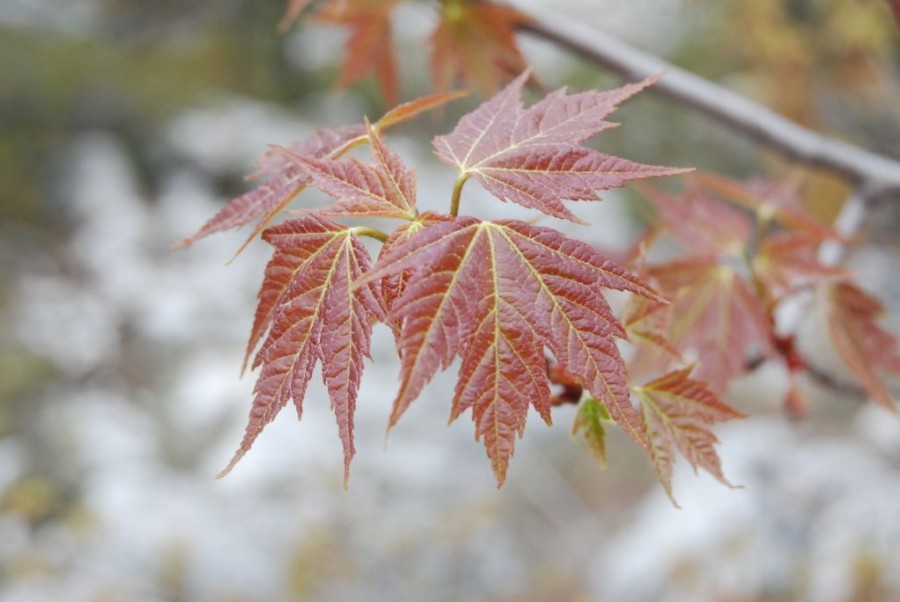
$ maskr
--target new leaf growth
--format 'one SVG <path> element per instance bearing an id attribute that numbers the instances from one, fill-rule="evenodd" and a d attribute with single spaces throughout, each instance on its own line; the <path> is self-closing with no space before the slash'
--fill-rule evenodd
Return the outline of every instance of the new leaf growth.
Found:
<path id="1" fill-rule="evenodd" d="M 461 357 L 461 366 L 451 411 L 452 419 L 471 409 L 477 437 L 483 441 L 499 485 L 504 481 L 516 438 L 522 435 L 530 406 L 550 425 L 553 393 L 547 370 L 548 355 L 606 413 L 649 452 L 651 447 L 644 421 L 632 401 L 625 364 L 616 342 L 626 337 L 625 329 L 604 298 L 605 289 L 627 291 L 658 305 L 666 302 L 646 281 L 589 246 L 552 229 L 515 221 L 488 222 L 458 214 L 462 183 L 473 178 L 496 196 L 551 215 L 579 221 L 562 202 L 600 200 L 595 191 L 618 187 L 632 180 L 678 173 L 684 170 L 638 164 L 580 146 L 589 137 L 614 125 L 605 120 L 618 104 L 653 82 L 649 81 L 606 92 L 554 93 L 527 109 L 520 100 L 527 73 L 461 120 L 453 133 L 434 139 L 437 156 L 458 170 L 458 184 L 450 214 L 417 213 L 415 175 L 381 139 L 384 128 L 455 97 L 449 94 L 416 101 L 392 111 L 373 125 L 318 131 L 309 141 L 270 151 L 260 160 L 260 170 L 270 178 L 262 187 L 233 201 L 188 241 L 259 218 L 265 224 L 307 185 L 334 197 L 334 203 L 263 231 L 263 238 L 276 248 L 267 267 L 247 353 L 260 372 L 244 440 L 225 472 L 229 471 L 250 447 L 265 425 L 291 400 L 299 415 L 314 367 L 320 362 L 343 444 L 347 470 L 353 455 L 353 418 L 373 321 L 385 321 L 394 331 L 401 363 L 400 387 L 391 416 L 392 426 L 436 373 Z M 332 220 L 350 217 L 392 217 L 406 222 L 391 235 L 366 227 L 351 227 Z M 366 234 L 386 243 L 374 267 L 357 237 Z M 371 161 L 345 155 L 361 143 L 370 143 Z"/>

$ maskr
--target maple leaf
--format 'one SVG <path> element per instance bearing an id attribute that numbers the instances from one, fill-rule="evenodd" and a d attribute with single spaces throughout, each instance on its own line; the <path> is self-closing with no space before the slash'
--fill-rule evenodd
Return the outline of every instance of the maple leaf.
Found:
<path id="1" fill-rule="evenodd" d="M 501 82 L 524 71 L 526 64 L 516 42 L 516 29 L 530 21 L 529 17 L 511 7 L 489 3 L 450 0 L 442 2 L 440 21 L 431 35 L 431 49 L 430 64 L 436 89 L 449 88 L 459 76 L 486 95 L 494 93 Z"/>
<path id="2" fill-rule="evenodd" d="M 385 306 L 388 310 L 393 306 L 393 302 L 401 295 L 413 271 L 411 268 L 400 273 L 391 274 L 381 279 L 382 294 Z M 382 246 L 379 256 L 379 259 L 389 253 L 396 247 L 405 242 L 423 227 L 423 223 L 417 220 L 396 229 Z M 397 326 L 393 323 L 389 323 L 393 327 Z"/>
<path id="3" fill-rule="evenodd" d="M 354 2 L 341 1 L 328 3 L 316 14 L 318 20 L 344 26 L 349 32 L 345 45 L 344 59 L 339 77 L 338 86 L 345 87 L 371 73 L 375 74 L 381 87 L 384 98 L 389 104 L 394 104 L 398 96 L 398 85 L 397 70 L 393 55 L 392 34 L 390 14 L 401 0 L 358 0 Z"/>
<path id="4" fill-rule="evenodd" d="M 664 375 L 642 386 L 632 388 L 641 405 L 643 423 L 651 443 L 650 452 L 651 461 L 668 495 L 672 500 L 672 479 L 674 460 L 674 453 L 676 449 L 688 460 L 696 472 L 701 467 L 725 485 L 732 486 L 723 475 L 720 460 L 713 446 L 719 441 L 707 427 L 716 423 L 744 417 L 741 413 L 724 403 L 705 381 L 689 378 L 694 366 L 689 366 Z"/>
<path id="5" fill-rule="evenodd" d="M 884 372 L 900 373 L 900 347 L 896 338 L 877 324 L 877 319 L 883 315 L 885 309 L 876 299 L 851 283 L 843 281 L 823 286 L 823 294 L 828 332 L 838 354 L 862 384 L 872 399 L 888 409 L 895 410 L 894 400 L 883 376 Z"/>
<path id="6" fill-rule="evenodd" d="M 635 353 L 629 360 L 629 369 L 631 376 L 648 371 L 658 372 L 673 363 L 682 361 L 681 354 L 668 338 L 672 315 L 672 305 L 638 296 L 632 296 L 627 302 L 622 319 L 629 340 L 636 345 Z"/>
<path id="7" fill-rule="evenodd" d="M 478 437 L 483 439 L 499 485 L 503 482 L 516 435 L 523 432 L 529 401 L 546 421 L 550 421 L 550 391 L 543 348 L 548 348 L 562 368 L 609 408 L 614 419 L 638 441 L 645 444 L 639 419 L 627 393 L 624 365 L 615 344 L 625 334 L 603 297 L 602 288 L 623 290 L 658 299 L 658 295 L 634 274 L 605 258 L 587 244 L 569 239 L 557 231 L 514 221 L 485 222 L 466 216 L 430 223 L 383 255 L 361 283 L 414 270 L 399 297 L 394 299 L 387 319 L 399 322 L 398 348 L 401 355 L 401 385 L 390 419 L 392 426 L 439 369 L 446 369 L 458 354 L 463 359 L 452 408 L 453 419 L 471 407 Z"/>
<path id="8" fill-rule="evenodd" d="M 799 196 L 795 185 L 791 183 L 772 182 L 760 179 L 752 179 L 744 183 L 734 181 L 719 175 L 708 173 L 695 173 L 691 178 L 695 183 L 719 195 L 728 202 L 754 211 L 761 222 L 772 220 L 789 229 L 802 231 L 806 237 L 822 241 L 828 239 L 841 239 L 840 235 L 830 227 L 811 215 Z"/>
<path id="9" fill-rule="evenodd" d="M 572 430 L 573 436 L 581 433 L 588 447 L 601 467 L 606 468 L 608 462 L 606 448 L 606 442 L 605 425 L 613 422 L 609 412 L 604 405 L 595 399 L 589 397 L 579 406 Z"/>
<path id="10" fill-rule="evenodd" d="M 822 240 L 816 236 L 803 232 L 781 231 L 766 237 L 753 258 L 753 270 L 765 286 L 778 299 L 800 288 L 813 285 L 825 279 L 846 274 L 846 270 L 833 266 L 828 266 L 820 262 L 818 256 Z"/>
<path id="11" fill-rule="evenodd" d="M 392 252 L 394 248 L 407 241 L 423 228 L 430 224 L 449 221 L 454 219 L 450 216 L 429 212 L 420 215 L 414 220 L 394 230 L 382 246 L 379 256 L 379 260 Z M 392 273 L 385 276 L 380 280 L 385 308 L 389 311 L 396 299 L 400 297 L 414 272 L 413 267 L 398 273 Z M 388 312 L 386 319 L 387 324 L 391 327 L 398 338 L 400 333 L 399 326 L 400 322 Z"/>
<path id="12" fill-rule="evenodd" d="M 258 219 L 258 225 L 245 241 L 236 254 L 240 253 L 256 235 L 304 189 L 311 179 L 304 165 L 296 159 L 337 159 L 353 147 L 368 141 L 367 125 L 354 125 L 333 130 L 325 129 L 316 130 L 311 137 L 302 142 L 293 144 L 285 148 L 278 147 L 268 150 L 257 162 L 258 171 L 250 177 L 268 176 L 267 180 L 259 187 L 230 201 L 196 233 L 176 244 L 174 248 L 184 248 L 212 234 L 238 228 Z M 403 122 L 465 94 L 457 91 L 431 95 L 400 105 L 390 110 L 371 127 L 379 136 L 385 129 Z"/>
<path id="13" fill-rule="evenodd" d="M 469 92 L 463 89 L 447 92 L 442 92 L 429 95 L 407 102 L 398 105 L 387 111 L 372 127 L 379 133 L 392 126 L 404 122 L 417 116 L 423 112 L 434 109 L 450 101 L 466 96 Z"/>
<path id="14" fill-rule="evenodd" d="M 497 95 L 463 118 L 451 134 L 435 137 L 434 144 L 438 158 L 459 169 L 458 183 L 473 177 L 490 192 L 503 201 L 511 201 L 567 220 L 580 221 L 563 205 L 562 200 L 600 200 L 595 191 L 621 186 L 632 180 L 682 173 L 681 169 L 643 165 L 601 153 L 578 145 L 595 134 L 614 125 L 604 120 L 620 103 L 652 83 L 654 78 L 605 92 L 592 91 L 567 95 L 564 89 L 552 93 L 528 109 L 523 108 L 520 91 L 529 74 L 524 73 Z"/>
<path id="15" fill-rule="evenodd" d="M 696 355 L 698 362 L 697 376 L 710 382 L 717 391 L 724 392 L 731 379 L 746 372 L 748 359 L 753 354 L 769 355 L 772 350 L 772 324 L 765 307 L 746 280 L 739 275 L 734 268 L 719 264 L 715 258 L 696 258 L 654 266 L 648 270 L 663 291 L 671 300 L 671 322 L 668 338 L 682 351 L 690 350 Z"/>
<path id="16" fill-rule="evenodd" d="M 416 187 L 414 173 L 406 168 L 402 161 L 394 152 L 387 148 L 370 125 L 367 132 L 376 165 L 370 165 L 354 158 L 344 161 L 320 160 L 295 154 L 287 149 L 283 149 L 293 161 L 305 169 L 311 179 L 311 185 L 335 198 L 336 202 L 330 206 L 316 211 L 319 215 L 354 217 L 383 217 L 405 219 L 415 219 Z"/>
<path id="17" fill-rule="evenodd" d="M 322 373 L 337 420 L 345 458 L 345 484 L 349 473 L 349 464 L 355 452 L 353 441 L 353 419 L 364 357 L 368 357 L 373 320 L 384 318 L 378 287 L 374 285 L 351 287 L 370 267 L 370 256 L 354 234 L 354 230 L 319 216 L 308 216 L 301 219 L 290 220 L 264 231 L 263 238 L 275 247 L 275 253 L 267 266 L 248 347 L 248 354 L 262 341 L 252 367 L 262 366 L 254 391 L 254 400 L 243 440 L 234 457 L 220 475 L 227 474 L 250 448 L 261 431 L 292 398 L 299 417 L 306 389 L 316 363 L 321 361 Z"/>
<path id="18" fill-rule="evenodd" d="M 690 188 L 678 196 L 672 196 L 647 186 L 642 186 L 638 189 L 656 208 L 667 232 L 693 254 L 715 256 L 728 254 L 739 255 L 748 246 L 753 232 L 753 224 L 748 216 L 717 200 L 698 188 Z"/>
<path id="19" fill-rule="evenodd" d="M 260 218 L 260 224 L 250 237 L 252 238 L 305 187 L 310 179 L 306 171 L 282 153 L 269 151 L 258 160 L 259 175 L 269 175 L 268 179 L 259 187 L 233 199 L 223 207 L 194 234 L 178 243 L 177 248 L 186 247 L 212 234 L 238 228 Z M 334 130 L 320 129 L 304 142 L 288 147 L 292 155 L 314 158 L 324 157 L 339 150 L 352 141 L 365 135 L 365 126 L 351 126 Z"/>

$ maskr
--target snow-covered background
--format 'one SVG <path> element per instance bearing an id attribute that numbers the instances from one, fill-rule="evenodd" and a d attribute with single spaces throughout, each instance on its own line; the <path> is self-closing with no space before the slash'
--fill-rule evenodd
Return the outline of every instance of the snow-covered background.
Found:
<path id="1" fill-rule="evenodd" d="M 729 489 L 680 465 L 674 486 L 681 509 L 672 507 L 637 448 L 618 433 L 611 436 L 609 470 L 600 472 L 586 450 L 569 436 L 572 408 L 558 408 L 553 429 L 531 420 L 500 491 L 466 416 L 447 428 L 452 372 L 438 376 L 386 440 L 384 431 L 399 369 L 388 329 L 378 326 L 359 401 L 356 454 L 348 491 L 342 489 L 342 451 L 323 386 L 316 380 L 308 393 L 302 422 L 287 410 L 269 427 L 230 476 L 215 480 L 241 438 L 253 376 L 238 376 L 267 249 L 259 242 L 225 267 L 246 233 L 217 236 L 178 253 L 168 247 L 201 225 L 225 200 L 220 181 L 245 173 L 266 144 L 302 138 L 318 125 L 358 121 L 366 109 L 361 100 L 318 92 L 296 108 L 239 94 L 220 94 L 175 110 L 141 140 L 141 153 L 129 136 L 116 128 L 78 127 L 53 149 L 52 213 L 64 226 L 54 229 L 12 217 L 0 224 L 0 582 L 2 602 L 67 601 L 647 600 L 890 600 L 900 595 L 900 420 L 880 409 L 814 392 L 812 420 L 791 425 L 778 413 L 778 375 L 764 372 L 735 386 L 735 403 L 755 416 L 719 429 L 725 472 L 741 489 Z M 677 40 L 672 1 L 572 2 L 565 8 L 645 44 L 658 33 L 661 49 Z M 103 20 L 98 3 L 12 0 L 0 7 L 0 22 L 6 31 L 55 31 L 67 36 L 90 36 Z M 413 129 L 399 132 L 390 142 L 418 167 L 421 204 L 443 205 L 453 176 L 428 157 L 427 137 Z M 633 227 L 625 197 L 611 193 L 604 204 L 580 208 L 590 239 L 611 246 L 625 244 Z M 284 40 L 287 63 L 330 61 L 337 46 L 321 32 L 305 31 Z M 507 205 L 478 210 L 484 217 L 516 213 Z M 551 65 L 553 55 L 535 47 L 536 61 Z M 479 206 L 479 191 L 473 186 L 464 201 Z M 3 204 L 13 206 L 15 190 L 1 190 Z"/>

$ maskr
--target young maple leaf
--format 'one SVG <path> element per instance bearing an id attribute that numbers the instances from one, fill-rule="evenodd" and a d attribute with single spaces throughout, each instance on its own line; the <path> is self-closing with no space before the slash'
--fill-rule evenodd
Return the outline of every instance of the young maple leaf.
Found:
<path id="1" fill-rule="evenodd" d="M 323 375 L 336 416 L 345 456 L 345 484 L 349 473 L 349 464 L 355 452 L 353 441 L 353 419 L 364 358 L 369 356 L 370 336 L 374 320 L 383 318 L 383 309 L 378 287 L 373 284 L 357 287 L 351 287 L 370 267 L 371 261 L 366 250 L 356 237 L 353 229 L 319 216 L 310 216 L 285 222 L 264 232 L 263 238 L 275 247 L 275 253 L 267 266 L 248 348 L 248 354 L 266 336 L 255 357 L 253 367 L 262 366 L 254 391 L 254 400 L 243 440 L 233 459 L 220 475 L 227 474 L 250 448 L 261 431 L 291 398 L 300 416 L 305 392 L 316 362 L 321 362 Z"/>
<path id="2" fill-rule="evenodd" d="M 316 211 L 319 215 L 357 217 L 383 217 L 405 219 L 415 219 L 416 183 L 414 173 L 406 167 L 398 156 L 385 145 L 370 125 L 367 132 L 375 162 L 373 166 L 353 158 L 344 161 L 320 160 L 295 154 L 287 149 L 283 149 L 295 163 L 304 168 L 311 180 L 311 185 L 335 198 L 336 202 L 330 206 Z"/>
<path id="3" fill-rule="evenodd" d="M 389 110 L 373 125 L 373 129 L 379 134 L 390 127 L 409 120 L 424 112 L 437 108 L 450 101 L 466 96 L 469 91 L 461 89 L 448 92 L 440 92 L 422 97 L 397 105 Z"/>
<path id="4" fill-rule="evenodd" d="M 681 351 L 693 351 L 698 361 L 697 377 L 709 381 L 717 392 L 724 392 L 731 379 L 746 372 L 748 359 L 755 354 L 769 355 L 772 350 L 773 327 L 766 309 L 746 280 L 732 268 L 718 263 L 715 258 L 697 258 L 654 266 L 648 271 L 671 301 L 671 321 L 668 338 Z"/>
<path id="5" fill-rule="evenodd" d="M 877 324 L 877 319 L 884 314 L 884 307 L 873 297 L 849 282 L 836 282 L 822 288 L 825 307 L 825 316 L 830 337 L 839 355 L 875 401 L 888 409 L 895 410 L 894 400 L 883 376 L 884 372 L 900 373 L 900 347 L 896 338 Z"/>
<path id="6" fill-rule="evenodd" d="M 799 196 L 795 185 L 791 183 L 772 182 L 759 179 L 752 179 L 744 183 L 734 181 L 719 175 L 708 173 L 695 173 L 691 178 L 696 184 L 718 195 L 723 199 L 731 203 L 754 211 L 760 221 L 773 220 L 786 229 L 802 231 L 804 236 L 820 241 L 841 238 L 837 232 L 810 214 Z"/>
<path id="7" fill-rule="evenodd" d="M 634 355 L 629 361 L 629 369 L 632 376 L 647 369 L 659 370 L 669 366 L 673 362 L 681 362 L 681 355 L 668 338 L 672 318 L 671 305 L 639 296 L 632 296 L 627 302 L 622 319 L 628 338 L 637 347 Z"/>
<path id="8" fill-rule="evenodd" d="M 667 232 L 694 255 L 722 256 L 740 254 L 750 242 L 753 232 L 753 224 L 748 216 L 711 197 L 708 193 L 696 187 L 690 188 L 678 196 L 673 196 L 654 189 L 648 186 L 642 186 L 638 189 L 656 208 Z"/>
<path id="9" fill-rule="evenodd" d="M 268 179 L 259 187 L 231 200 L 194 234 L 178 243 L 176 247 L 181 248 L 186 247 L 212 234 L 238 228 L 260 218 L 260 224 L 251 236 L 251 239 L 309 183 L 309 177 L 306 171 L 282 153 L 269 151 L 258 160 L 259 175 L 267 175 Z M 293 155 L 314 158 L 320 158 L 328 156 L 366 133 L 365 126 L 351 126 L 334 130 L 320 129 L 304 142 L 290 146 L 289 150 Z"/>
<path id="10" fill-rule="evenodd" d="M 611 416 L 605 406 L 595 399 L 589 397 L 579 406 L 572 430 L 573 436 L 581 433 L 588 447 L 600 466 L 605 469 L 607 465 L 606 438 L 605 425 L 613 423 Z"/>
<path id="11" fill-rule="evenodd" d="M 306 141 L 283 148 L 277 147 L 269 150 L 257 161 L 258 171 L 251 177 L 268 176 L 267 180 L 258 188 L 230 201 L 196 233 L 176 244 L 176 248 L 186 247 L 207 236 L 240 227 L 259 219 L 258 225 L 238 251 L 239 254 L 254 237 L 304 189 L 311 179 L 305 165 L 296 159 L 336 159 L 355 146 L 368 141 L 367 125 L 356 125 L 333 130 L 319 129 Z M 386 129 L 413 118 L 423 112 L 437 107 L 465 94 L 457 91 L 430 95 L 399 105 L 386 113 L 370 128 L 379 135 Z M 388 151 L 383 151 L 386 160 L 392 165 L 397 164 Z M 386 167 L 389 172 L 396 168 Z"/>
<path id="12" fill-rule="evenodd" d="M 615 344 L 625 334 L 603 297 L 602 288 L 615 288 L 658 299 L 658 295 L 634 274 L 601 256 L 590 245 L 567 238 L 557 231 L 514 221 L 483 222 L 471 217 L 458 217 L 428 224 L 383 255 L 361 283 L 413 270 L 400 296 L 394 299 L 387 319 L 399 324 L 398 348 L 401 355 L 401 384 L 391 417 L 392 426 L 439 369 L 446 369 L 458 354 L 463 359 L 452 409 L 453 418 L 472 407 L 477 437 L 483 437 L 499 485 L 503 483 L 516 436 L 523 431 L 529 402 L 549 424 L 551 395 L 543 349 L 548 348 L 561 367 L 608 407 L 613 418 L 638 441 L 646 445 L 638 416 L 628 397 L 624 365 Z"/>
<path id="13" fill-rule="evenodd" d="M 530 20 L 526 15 L 511 7 L 484 2 L 469 2 L 461 0 L 451 0 L 442 3 L 440 21 L 431 35 L 431 49 L 430 64 L 436 89 L 448 89 L 459 76 L 486 96 L 494 93 L 503 81 L 519 74 L 526 69 L 526 64 L 516 42 L 516 30 Z"/>
<path id="14" fill-rule="evenodd" d="M 357 0 L 351 3 L 345 0 L 327 3 L 316 15 L 317 19 L 346 27 L 349 33 L 344 50 L 344 58 L 338 83 L 339 87 L 345 87 L 371 73 L 377 77 L 385 100 L 390 104 L 394 104 L 398 96 L 398 85 L 397 70 L 393 55 L 391 20 L 391 13 L 401 0 Z"/>
<path id="15" fill-rule="evenodd" d="M 724 403 L 705 381 L 689 378 L 694 366 L 689 366 L 664 375 L 642 386 L 632 388 L 641 405 L 643 422 L 647 436 L 651 443 L 650 456 L 655 469 L 668 495 L 672 500 L 672 478 L 675 449 L 679 450 L 696 471 L 701 467 L 727 486 L 731 486 L 722 473 L 720 460 L 713 446 L 719 441 L 707 427 L 715 423 L 745 417 L 741 413 Z"/>
<path id="16" fill-rule="evenodd" d="M 523 108 L 520 91 L 529 74 L 524 73 L 497 95 L 463 118 L 451 134 L 435 137 L 434 144 L 438 157 L 459 170 L 459 183 L 473 177 L 500 200 L 514 202 L 560 218 L 579 221 L 563 204 L 561 200 L 600 200 L 595 191 L 622 186 L 632 180 L 682 173 L 687 170 L 638 164 L 583 147 L 579 144 L 599 132 L 613 126 L 604 120 L 621 102 L 654 82 L 654 78 L 605 92 L 591 91 L 569 95 L 563 89 L 552 93 L 528 109 Z"/>
<path id="17" fill-rule="evenodd" d="M 449 221 L 453 220 L 451 216 L 429 212 L 425 212 L 416 219 L 394 230 L 382 247 L 379 254 L 379 261 L 391 252 L 398 246 L 405 243 L 423 228 L 430 224 Z M 399 322 L 391 316 L 389 311 L 393 306 L 394 301 L 401 296 L 415 270 L 411 268 L 398 273 L 391 273 L 381 279 L 382 294 L 384 301 L 384 305 L 388 312 L 386 319 L 387 324 L 394 330 L 395 335 L 399 338 Z"/>
<path id="18" fill-rule="evenodd" d="M 802 287 L 814 285 L 825 279 L 846 274 L 846 270 L 839 267 L 825 265 L 818 259 L 822 241 L 819 237 L 804 232 L 780 231 L 766 237 L 753 258 L 753 266 L 754 272 L 767 289 L 778 300 Z"/>

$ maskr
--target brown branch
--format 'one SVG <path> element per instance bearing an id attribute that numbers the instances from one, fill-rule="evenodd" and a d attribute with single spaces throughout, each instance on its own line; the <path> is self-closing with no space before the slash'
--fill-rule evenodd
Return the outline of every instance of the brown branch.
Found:
<path id="1" fill-rule="evenodd" d="M 656 57 L 634 48 L 602 32 L 586 27 L 582 24 L 543 11 L 530 13 L 531 20 L 522 30 L 613 71 L 628 80 L 636 81 L 661 72 L 666 75 L 650 90 L 697 111 L 756 142 L 797 161 L 833 172 L 854 184 L 867 201 L 890 194 L 900 199 L 900 162 L 804 128 L 769 109 L 738 94 Z"/>

